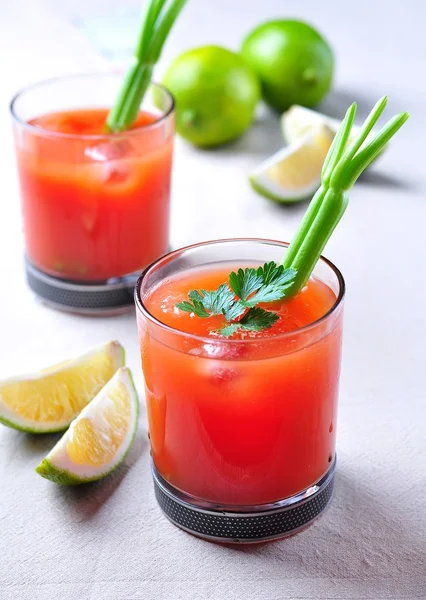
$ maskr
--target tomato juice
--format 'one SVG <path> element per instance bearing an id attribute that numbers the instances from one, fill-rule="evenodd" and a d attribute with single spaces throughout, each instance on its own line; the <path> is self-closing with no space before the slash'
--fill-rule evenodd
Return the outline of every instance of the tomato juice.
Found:
<path id="1" fill-rule="evenodd" d="M 305 288 L 292 298 L 264 306 L 279 313 L 279 319 L 271 328 L 258 332 L 243 332 L 226 339 L 213 331 L 224 324 L 222 316 L 203 318 L 178 310 L 175 303 L 186 300 L 189 289 L 215 289 L 228 279 L 230 271 L 254 265 L 249 263 L 234 262 L 181 270 L 139 293 L 143 309 L 137 312 L 153 462 L 158 472 L 172 486 L 193 498 L 217 504 L 250 506 L 276 502 L 299 493 L 313 485 L 326 473 L 334 459 L 342 326 L 342 310 L 336 292 L 314 275 Z"/>
<path id="2" fill-rule="evenodd" d="M 168 247 L 170 182 L 173 140 L 173 127 L 164 128 L 161 117 L 149 111 L 141 111 L 132 129 L 121 134 L 107 134 L 105 127 L 108 108 L 80 108 L 49 113 L 30 119 L 16 134 L 17 155 L 27 256 L 37 268 L 50 275 L 65 279 L 96 282 L 123 276 L 139 270 L 166 252 Z"/>

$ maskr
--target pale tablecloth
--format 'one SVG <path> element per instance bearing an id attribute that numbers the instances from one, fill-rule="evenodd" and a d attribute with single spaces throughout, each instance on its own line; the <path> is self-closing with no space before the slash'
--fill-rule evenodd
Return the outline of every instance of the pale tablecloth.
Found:
<path id="1" fill-rule="evenodd" d="M 39 478 L 32 470 L 57 439 L 53 436 L 36 437 L 0 428 L 0 600 L 241 600 L 320 600 L 415 600 L 426 599 L 426 537 L 425 258 L 426 191 L 425 178 L 425 3 L 420 0 L 345 3 L 304 0 L 288 4 L 273 0 L 191 0 L 167 47 L 163 64 L 183 48 L 211 41 L 236 47 L 243 34 L 258 21 L 278 15 L 299 16 L 314 23 L 329 36 L 338 57 L 335 91 L 325 107 L 339 114 L 352 99 L 359 99 L 361 116 L 383 92 L 390 94 L 390 111 L 409 109 L 412 118 L 384 157 L 352 193 L 350 207 L 326 251 L 344 272 L 348 286 L 338 434 L 338 472 L 334 501 L 324 517 L 306 532 L 287 541 L 255 547 L 223 547 L 201 541 L 178 530 L 162 517 L 154 501 L 150 479 L 146 419 L 143 412 L 136 445 L 123 468 L 103 482 L 79 489 L 64 489 Z M 4 2 L 0 3 L 0 48 L 2 63 L 0 250 L 1 377 L 47 365 L 111 338 L 119 338 L 126 347 L 138 384 L 142 389 L 134 315 L 107 319 L 80 318 L 54 312 L 37 304 L 25 287 L 22 273 L 19 208 L 7 109 L 8 98 L 18 87 L 49 75 L 105 68 L 87 41 L 64 20 L 52 14 L 61 4 L 44 0 Z M 174 184 L 172 240 L 174 245 L 215 237 L 250 235 L 289 239 L 305 207 L 282 209 L 251 193 L 244 175 L 280 145 L 277 118 L 267 114 L 244 139 L 220 151 L 199 152 L 177 141 Z M 111 8 L 118 3 L 109 1 L 96 4 Z"/>

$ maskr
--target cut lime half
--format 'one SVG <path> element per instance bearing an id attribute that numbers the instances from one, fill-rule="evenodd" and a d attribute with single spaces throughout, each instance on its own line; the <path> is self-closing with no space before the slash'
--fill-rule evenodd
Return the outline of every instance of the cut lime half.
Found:
<path id="1" fill-rule="evenodd" d="M 75 485 L 99 480 L 113 471 L 124 460 L 132 445 L 138 425 L 139 411 L 139 401 L 130 370 L 121 367 L 89 405 L 87 405 L 73 422 L 68 430 L 36 469 L 37 473 L 53 482 L 66 485 Z"/>
<path id="2" fill-rule="evenodd" d="M 11 378 L 0 382 L 0 422 L 4 424 L 20 430 L 35 433 L 43 433 L 61 431 L 67 428 L 84 407 L 90 402 L 120 367 L 124 365 L 125 356 L 123 347 L 115 340 L 89 351 L 75 359 L 65 361 L 36 373 Z"/>
<path id="3" fill-rule="evenodd" d="M 249 177 L 252 187 L 263 196 L 280 203 L 294 203 L 311 198 L 319 187 L 322 165 L 332 142 L 333 136 L 330 130 L 326 126 L 321 126 L 308 134 L 294 145 L 284 148 L 269 158 L 253 171 Z"/>

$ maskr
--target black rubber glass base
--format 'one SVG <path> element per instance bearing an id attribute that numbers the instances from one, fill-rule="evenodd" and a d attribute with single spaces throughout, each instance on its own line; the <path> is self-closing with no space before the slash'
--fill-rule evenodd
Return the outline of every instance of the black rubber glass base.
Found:
<path id="1" fill-rule="evenodd" d="M 134 304 L 133 294 L 138 275 L 114 279 L 101 283 L 92 284 L 83 282 L 78 283 L 49 276 L 38 269 L 26 258 L 25 265 L 27 283 L 30 288 L 42 302 L 53 308 L 68 312 L 91 315 L 100 315 L 117 314 L 129 310 Z"/>
<path id="2" fill-rule="evenodd" d="M 252 507 L 238 507 L 234 510 L 228 507 L 196 505 L 182 494 L 170 486 L 153 467 L 153 475 L 156 498 L 165 515 L 177 526 L 196 536 L 221 543 L 251 543 L 278 539 L 292 535 L 307 527 L 324 511 L 330 501 L 334 486 L 335 462 L 323 478 L 305 491 L 291 498 L 271 504 Z"/>

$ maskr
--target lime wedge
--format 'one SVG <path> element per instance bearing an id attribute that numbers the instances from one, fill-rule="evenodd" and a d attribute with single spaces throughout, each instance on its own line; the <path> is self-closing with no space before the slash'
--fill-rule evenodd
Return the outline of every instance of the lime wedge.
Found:
<path id="1" fill-rule="evenodd" d="M 291 145 L 300 142 L 306 135 L 322 127 L 327 127 L 334 137 L 341 123 L 341 120 L 332 118 L 328 116 L 310 109 L 298 105 L 294 105 L 281 116 L 281 128 L 285 143 Z M 348 144 L 357 136 L 360 130 L 359 126 L 354 125 L 352 129 Z M 368 143 L 377 133 L 376 129 L 369 134 L 361 147 Z"/>
<path id="2" fill-rule="evenodd" d="M 15 377 L 0 382 L 0 422 L 13 428 L 34 433 L 45 433 L 65 430 L 79 413 L 96 395 L 119 368 L 124 365 L 124 349 L 118 342 L 112 341 L 89 351 L 75 359 L 62 362 L 37 373 Z"/>
<path id="3" fill-rule="evenodd" d="M 329 129 L 324 126 L 320 126 L 293 145 L 282 149 L 264 162 L 250 175 L 249 179 L 252 186 L 258 193 L 272 200 L 282 203 L 294 203 L 311 198 L 320 185 L 321 170 L 324 160 L 332 142 L 333 136 Z"/>
<path id="4" fill-rule="evenodd" d="M 132 445 L 138 425 L 139 411 L 139 401 L 130 370 L 126 368 L 120 368 L 92 401 L 87 405 L 47 456 L 35 470 L 40 475 L 56 483 L 67 485 L 75 485 L 95 481 L 104 477 L 116 469 L 126 456 Z"/>

